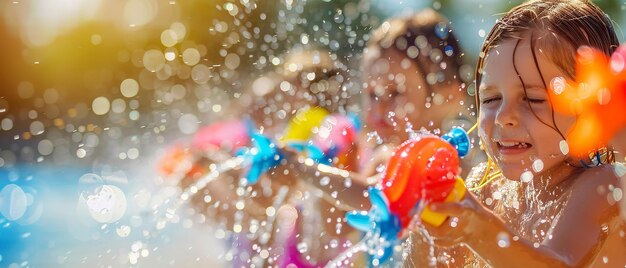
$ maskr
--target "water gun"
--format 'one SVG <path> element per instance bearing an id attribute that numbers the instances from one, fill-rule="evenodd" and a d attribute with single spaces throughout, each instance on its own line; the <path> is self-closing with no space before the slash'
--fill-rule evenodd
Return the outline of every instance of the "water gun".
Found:
<path id="1" fill-rule="evenodd" d="M 323 108 L 316 107 L 299 112 L 290 122 L 282 140 L 289 146 L 304 153 L 310 158 L 320 163 L 331 164 L 333 158 L 346 152 L 354 141 L 360 128 L 360 124 L 356 116 L 329 115 Z M 194 136 L 192 147 L 205 151 L 217 148 L 229 148 L 233 150 L 238 149 L 235 154 L 245 168 L 244 176 L 250 184 L 256 183 L 262 174 L 278 164 L 283 157 L 279 152 L 276 143 L 264 135 L 253 131 L 253 124 L 248 120 L 217 122 L 202 129 Z M 161 161 L 161 170 L 166 174 L 182 173 L 183 176 L 191 176 L 207 173 L 207 169 L 201 166 L 194 157 L 192 151 L 180 146 L 170 149 L 165 159 Z M 175 172 L 180 168 L 184 172 Z M 250 146 L 244 147 L 251 141 Z"/>
<path id="2" fill-rule="evenodd" d="M 318 128 L 322 123 L 325 118 L 330 114 L 326 109 L 319 107 L 313 107 L 306 109 L 302 110 L 295 114 L 290 120 L 280 141 L 286 143 L 294 142 L 299 142 L 309 140 L 313 132 L 314 128 Z"/>
<path id="3" fill-rule="evenodd" d="M 222 121 L 214 123 L 204 127 L 197 131 L 193 137 L 191 144 L 176 143 L 167 148 L 165 156 L 159 161 L 158 166 L 160 172 L 170 178 L 180 179 L 186 177 L 192 177 L 205 173 L 209 170 L 198 162 L 198 158 L 194 151 L 209 152 L 220 149 L 227 149 L 231 152 L 238 150 L 247 145 L 250 141 L 253 133 L 254 125 L 249 119 L 240 120 Z"/>
<path id="4" fill-rule="evenodd" d="M 235 151 L 248 144 L 254 129 L 254 123 L 249 119 L 242 120 L 236 120 L 217 122 L 200 129 L 194 134 L 191 146 L 205 152 L 213 150 L 217 148 L 226 148 L 230 151 Z"/>
<path id="5" fill-rule="evenodd" d="M 332 164 L 333 158 L 346 155 L 352 144 L 354 143 L 361 128 L 360 122 L 357 116 L 353 114 L 345 115 L 327 115 L 326 109 L 318 108 L 311 108 L 295 116 L 288 128 L 287 134 L 283 138 L 287 146 L 298 151 L 302 152 L 308 157 L 319 163 L 328 164 Z M 253 134 L 252 138 L 254 145 L 252 150 L 249 148 L 239 155 L 247 155 L 250 159 L 251 166 L 246 177 L 250 183 L 255 183 L 262 174 L 279 163 L 283 157 L 278 150 L 276 144 L 268 138 L 259 134 Z M 306 137 L 309 141 L 298 140 L 295 138 L 301 139 L 305 138 L 304 131 L 308 129 L 309 133 Z M 319 120 L 320 116 L 324 116 L 323 120 Z"/>
<path id="6" fill-rule="evenodd" d="M 200 165 L 198 165 L 196 157 L 189 147 L 181 143 L 175 143 L 167 148 L 166 151 L 165 156 L 159 160 L 157 165 L 160 172 L 168 178 L 179 180 L 188 177 L 194 177 L 200 174 L 206 173 L 206 168 Z"/>
<path id="7" fill-rule="evenodd" d="M 263 174 L 280 163 L 284 156 L 279 151 L 277 145 L 269 138 L 259 133 L 253 133 L 251 138 L 253 146 L 244 148 L 237 153 L 237 157 L 241 157 L 243 159 L 243 163 L 247 163 L 246 167 L 245 176 L 249 184 L 255 184 Z"/>
<path id="8" fill-rule="evenodd" d="M 347 115 L 330 115 L 326 117 L 308 141 L 293 141 L 286 144 L 291 148 L 303 153 L 308 157 L 319 163 L 330 165 L 333 164 L 333 161 L 337 156 L 339 164 L 345 164 L 349 151 L 356 140 L 361 127 L 360 122 L 357 116 L 352 113 Z"/>
<path id="9" fill-rule="evenodd" d="M 454 128 L 449 132 L 441 137 L 433 135 L 426 135 L 405 142 L 398 147 L 388 164 L 381 184 L 377 187 L 370 187 L 368 191 L 372 206 L 369 211 L 356 211 L 348 212 L 346 216 L 347 222 L 353 227 L 366 233 L 366 239 L 376 242 L 368 243 L 368 252 L 372 258 L 372 265 L 380 265 L 389 259 L 393 252 L 393 246 L 398 243 L 398 238 L 407 227 L 416 213 L 420 213 L 420 217 L 422 221 L 435 226 L 439 226 L 446 220 L 447 216 L 430 211 L 426 206 L 419 206 L 423 202 L 454 202 L 462 199 L 466 191 L 463 180 L 458 177 L 459 169 L 459 158 L 468 154 L 470 147 L 470 142 L 466 132 L 460 128 Z"/>

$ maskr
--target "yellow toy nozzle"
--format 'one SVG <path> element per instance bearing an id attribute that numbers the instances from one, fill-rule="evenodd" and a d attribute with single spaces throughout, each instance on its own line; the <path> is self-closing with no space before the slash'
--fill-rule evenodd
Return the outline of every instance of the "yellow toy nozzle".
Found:
<path id="1" fill-rule="evenodd" d="M 448 217 L 448 215 L 437 213 L 432 211 L 426 206 L 420 216 L 422 221 L 434 226 L 437 227 L 442 225 Z M 464 196 L 466 192 L 465 182 L 460 178 L 457 178 L 453 189 L 443 202 L 457 202 L 461 200 Z"/>
<path id="2" fill-rule="evenodd" d="M 285 133 L 281 140 L 283 142 L 299 141 L 303 141 L 308 140 L 311 135 L 313 127 L 319 127 L 323 121 L 330 113 L 324 109 L 320 107 L 314 107 L 299 112 L 291 119 L 286 128 Z"/>

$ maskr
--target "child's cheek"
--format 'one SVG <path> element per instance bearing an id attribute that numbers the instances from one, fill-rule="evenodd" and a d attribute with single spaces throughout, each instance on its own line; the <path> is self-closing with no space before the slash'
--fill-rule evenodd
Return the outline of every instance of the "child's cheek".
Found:
<path id="1" fill-rule="evenodd" d="M 493 155 L 492 140 L 492 134 L 495 122 L 495 118 L 494 113 L 485 109 L 480 111 L 479 116 L 479 121 L 478 134 L 481 140 L 482 147 L 484 148 L 489 155 Z"/>

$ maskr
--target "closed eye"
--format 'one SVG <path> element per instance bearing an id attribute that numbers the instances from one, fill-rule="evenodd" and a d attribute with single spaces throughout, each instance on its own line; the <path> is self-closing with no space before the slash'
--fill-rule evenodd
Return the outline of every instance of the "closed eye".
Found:
<path id="1" fill-rule="evenodd" d="M 533 104 L 540 104 L 546 102 L 546 100 L 542 99 L 528 98 L 524 98 L 525 100 L 526 101 Z"/>
<path id="2" fill-rule="evenodd" d="M 378 98 L 377 94 L 373 92 L 370 92 L 369 94 L 369 98 L 372 100 L 377 100 Z"/>
<path id="3" fill-rule="evenodd" d="M 492 102 L 497 101 L 501 99 L 501 97 L 490 97 L 492 98 L 488 98 L 481 101 L 481 104 L 487 104 Z"/>

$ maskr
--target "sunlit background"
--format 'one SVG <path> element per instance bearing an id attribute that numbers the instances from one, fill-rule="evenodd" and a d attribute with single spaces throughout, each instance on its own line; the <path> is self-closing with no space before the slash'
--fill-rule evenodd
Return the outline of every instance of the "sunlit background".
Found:
<path id="1" fill-rule="evenodd" d="M 377 27 L 388 17 L 430 7 L 441 12 L 450 19 L 465 51 L 468 64 L 473 65 L 482 41 L 498 16 L 521 1 L 482 0 L 403 1 L 397 0 L 262 0 L 217 1 L 213 0 L 168 1 L 164 0 L 47 0 L 17 1 L 8 0 L 0 2 L 0 69 L 0 267 L 76 267 L 138 266 L 209 267 L 227 266 L 234 256 L 218 242 L 226 235 L 201 216 L 182 213 L 175 228 L 164 229 L 161 235 L 148 241 L 144 238 L 153 216 L 153 209 L 177 192 L 157 174 L 156 160 L 163 155 L 166 145 L 191 135 L 201 126 L 226 117 L 229 104 L 250 101 L 241 97 L 248 84 L 283 61 L 282 54 L 294 46 L 317 45 L 334 52 L 355 71 L 350 73 L 358 79 L 359 56 L 367 40 L 369 31 Z M 624 1 L 595 1 L 616 21 L 619 34 L 626 21 Z M 360 90 L 356 82 L 351 90 L 355 100 Z"/>

